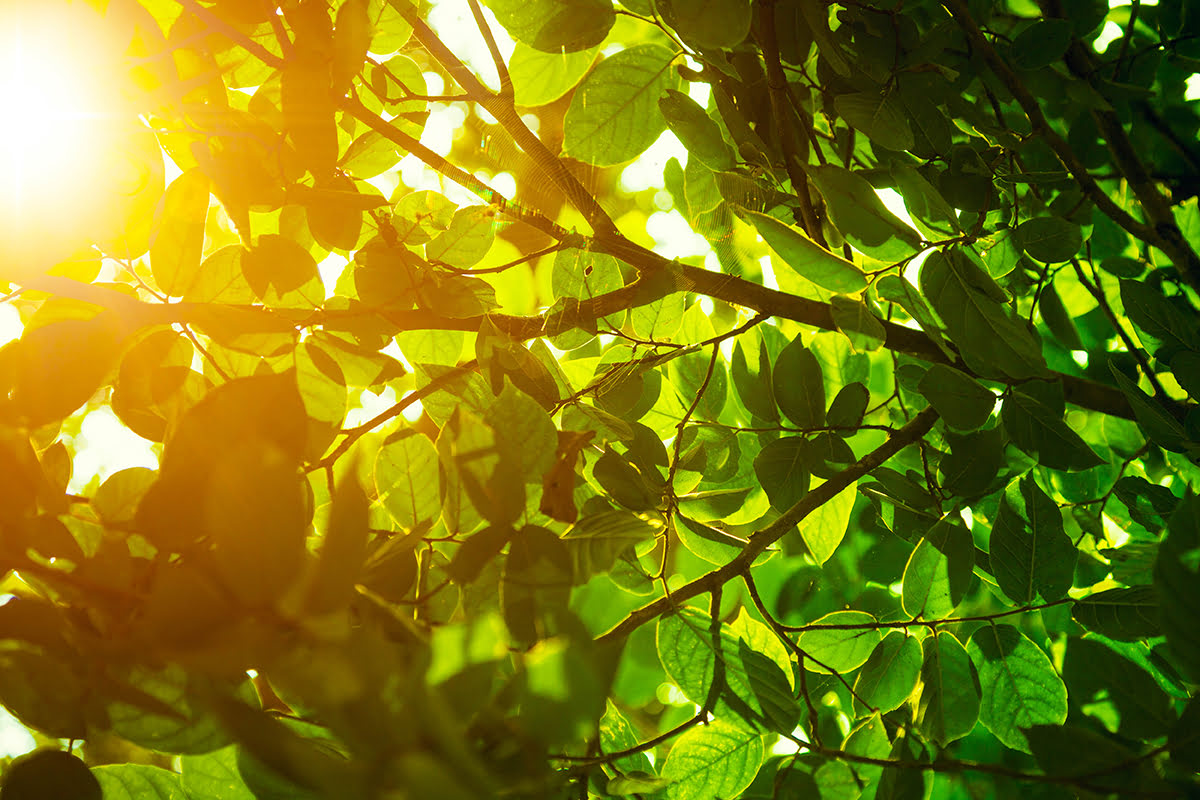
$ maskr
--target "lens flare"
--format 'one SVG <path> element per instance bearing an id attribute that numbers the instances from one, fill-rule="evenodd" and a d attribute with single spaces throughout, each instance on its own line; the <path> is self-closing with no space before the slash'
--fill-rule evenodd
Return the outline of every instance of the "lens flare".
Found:
<path id="1" fill-rule="evenodd" d="M 121 93 L 124 47 L 111 22 L 82 2 L 0 2 L 0 260 L 0 280 L 41 272 L 85 246 L 118 207 L 130 167 L 122 153 L 122 139 L 139 124 Z"/>

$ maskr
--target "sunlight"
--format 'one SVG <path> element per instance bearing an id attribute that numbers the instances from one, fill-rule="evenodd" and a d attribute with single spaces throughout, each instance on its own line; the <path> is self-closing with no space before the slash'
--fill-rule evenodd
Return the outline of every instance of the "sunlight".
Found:
<path id="1" fill-rule="evenodd" d="M 71 481 L 67 490 L 77 493 L 84 491 L 95 479 L 102 481 L 114 472 L 133 467 L 158 468 L 159 462 L 153 443 L 134 433 L 126 427 L 109 407 L 92 410 L 82 421 L 79 435 L 75 437 L 72 446 L 76 453 Z"/>
<path id="2" fill-rule="evenodd" d="M 1185 81 L 1185 89 L 1184 100 L 1190 102 L 1200 99 L 1200 73 L 1192 73 Z"/>
<path id="3" fill-rule="evenodd" d="M 11 262 L 22 259 L 21 274 L 51 266 L 88 242 L 88 232 L 95 231 L 112 212 L 111 191 L 119 148 L 118 130 L 137 118 L 119 112 L 123 105 L 114 75 L 120 75 L 118 39 L 106 21 L 84 4 L 44 3 L 7 3 L 0 6 L 0 104 L 5 118 L 0 127 L 0 219 L 0 244 Z"/>

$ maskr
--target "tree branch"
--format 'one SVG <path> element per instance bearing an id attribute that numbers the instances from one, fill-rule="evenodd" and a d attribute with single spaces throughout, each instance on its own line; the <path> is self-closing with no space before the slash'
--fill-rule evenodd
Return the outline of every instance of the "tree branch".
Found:
<path id="1" fill-rule="evenodd" d="M 1200 258 L 1190 244 L 1184 240 L 1164 198 L 1149 179 L 1119 121 L 1112 114 L 1096 113 L 1096 119 L 1118 166 L 1124 173 L 1151 224 L 1140 222 L 1121 208 L 1098 184 L 1064 138 L 1051 127 L 1034 96 L 988 41 L 970 13 L 965 0 L 945 0 L 944 4 L 965 34 L 972 47 L 981 54 L 988 65 L 1009 90 L 1030 121 L 1033 131 L 1043 137 L 1084 191 L 1103 212 L 1131 235 L 1163 251 L 1173 262 L 1183 278 L 1200 292 Z"/>
<path id="2" fill-rule="evenodd" d="M 596 639 L 601 642 L 612 642 L 623 638 L 639 627 L 693 597 L 709 592 L 742 574 L 770 545 L 774 544 L 811 513 L 856 481 L 881 465 L 905 447 L 922 438 L 939 418 L 931 406 L 923 410 L 878 448 L 808 493 L 768 526 L 754 533 L 741 553 L 723 566 L 706 574 L 663 597 L 633 611 L 620 623 Z"/>

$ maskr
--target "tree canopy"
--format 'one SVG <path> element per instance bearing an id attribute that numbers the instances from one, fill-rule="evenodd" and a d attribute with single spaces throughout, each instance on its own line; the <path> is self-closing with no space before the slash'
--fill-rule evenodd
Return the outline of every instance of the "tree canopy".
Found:
<path id="1" fill-rule="evenodd" d="M 51 37 L 13 50 L 53 54 L 15 79 L 34 100 L 55 64 L 84 99 L 7 110 L 29 136 L 8 154 L 0 275 L 24 331 L 0 351 L 0 702 L 44 747 L 6 765 L 0 797 L 175 798 L 836 798 L 1191 796 L 1200 790 L 1200 343 L 1200 14 L 1185 0 L 905 0 L 439 0 L 74 0 L 49 19 Z M 155 464 L 102 473 L 86 467 L 88 418 L 106 414 L 152 445 Z M 64 178 L 51 168 L 81 152 Z"/>

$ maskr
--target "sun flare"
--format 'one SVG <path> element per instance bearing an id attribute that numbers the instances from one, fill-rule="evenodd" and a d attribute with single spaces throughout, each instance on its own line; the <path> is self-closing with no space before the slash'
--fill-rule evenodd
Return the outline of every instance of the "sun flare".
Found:
<path id="1" fill-rule="evenodd" d="M 129 127 L 131 115 L 124 112 L 119 80 L 121 48 L 102 18 L 84 3 L 7 3 L 0 4 L 0 232 L 5 274 L 44 269 L 88 243 L 88 235 L 112 207 L 111 193 L 121 130 Z"/>

